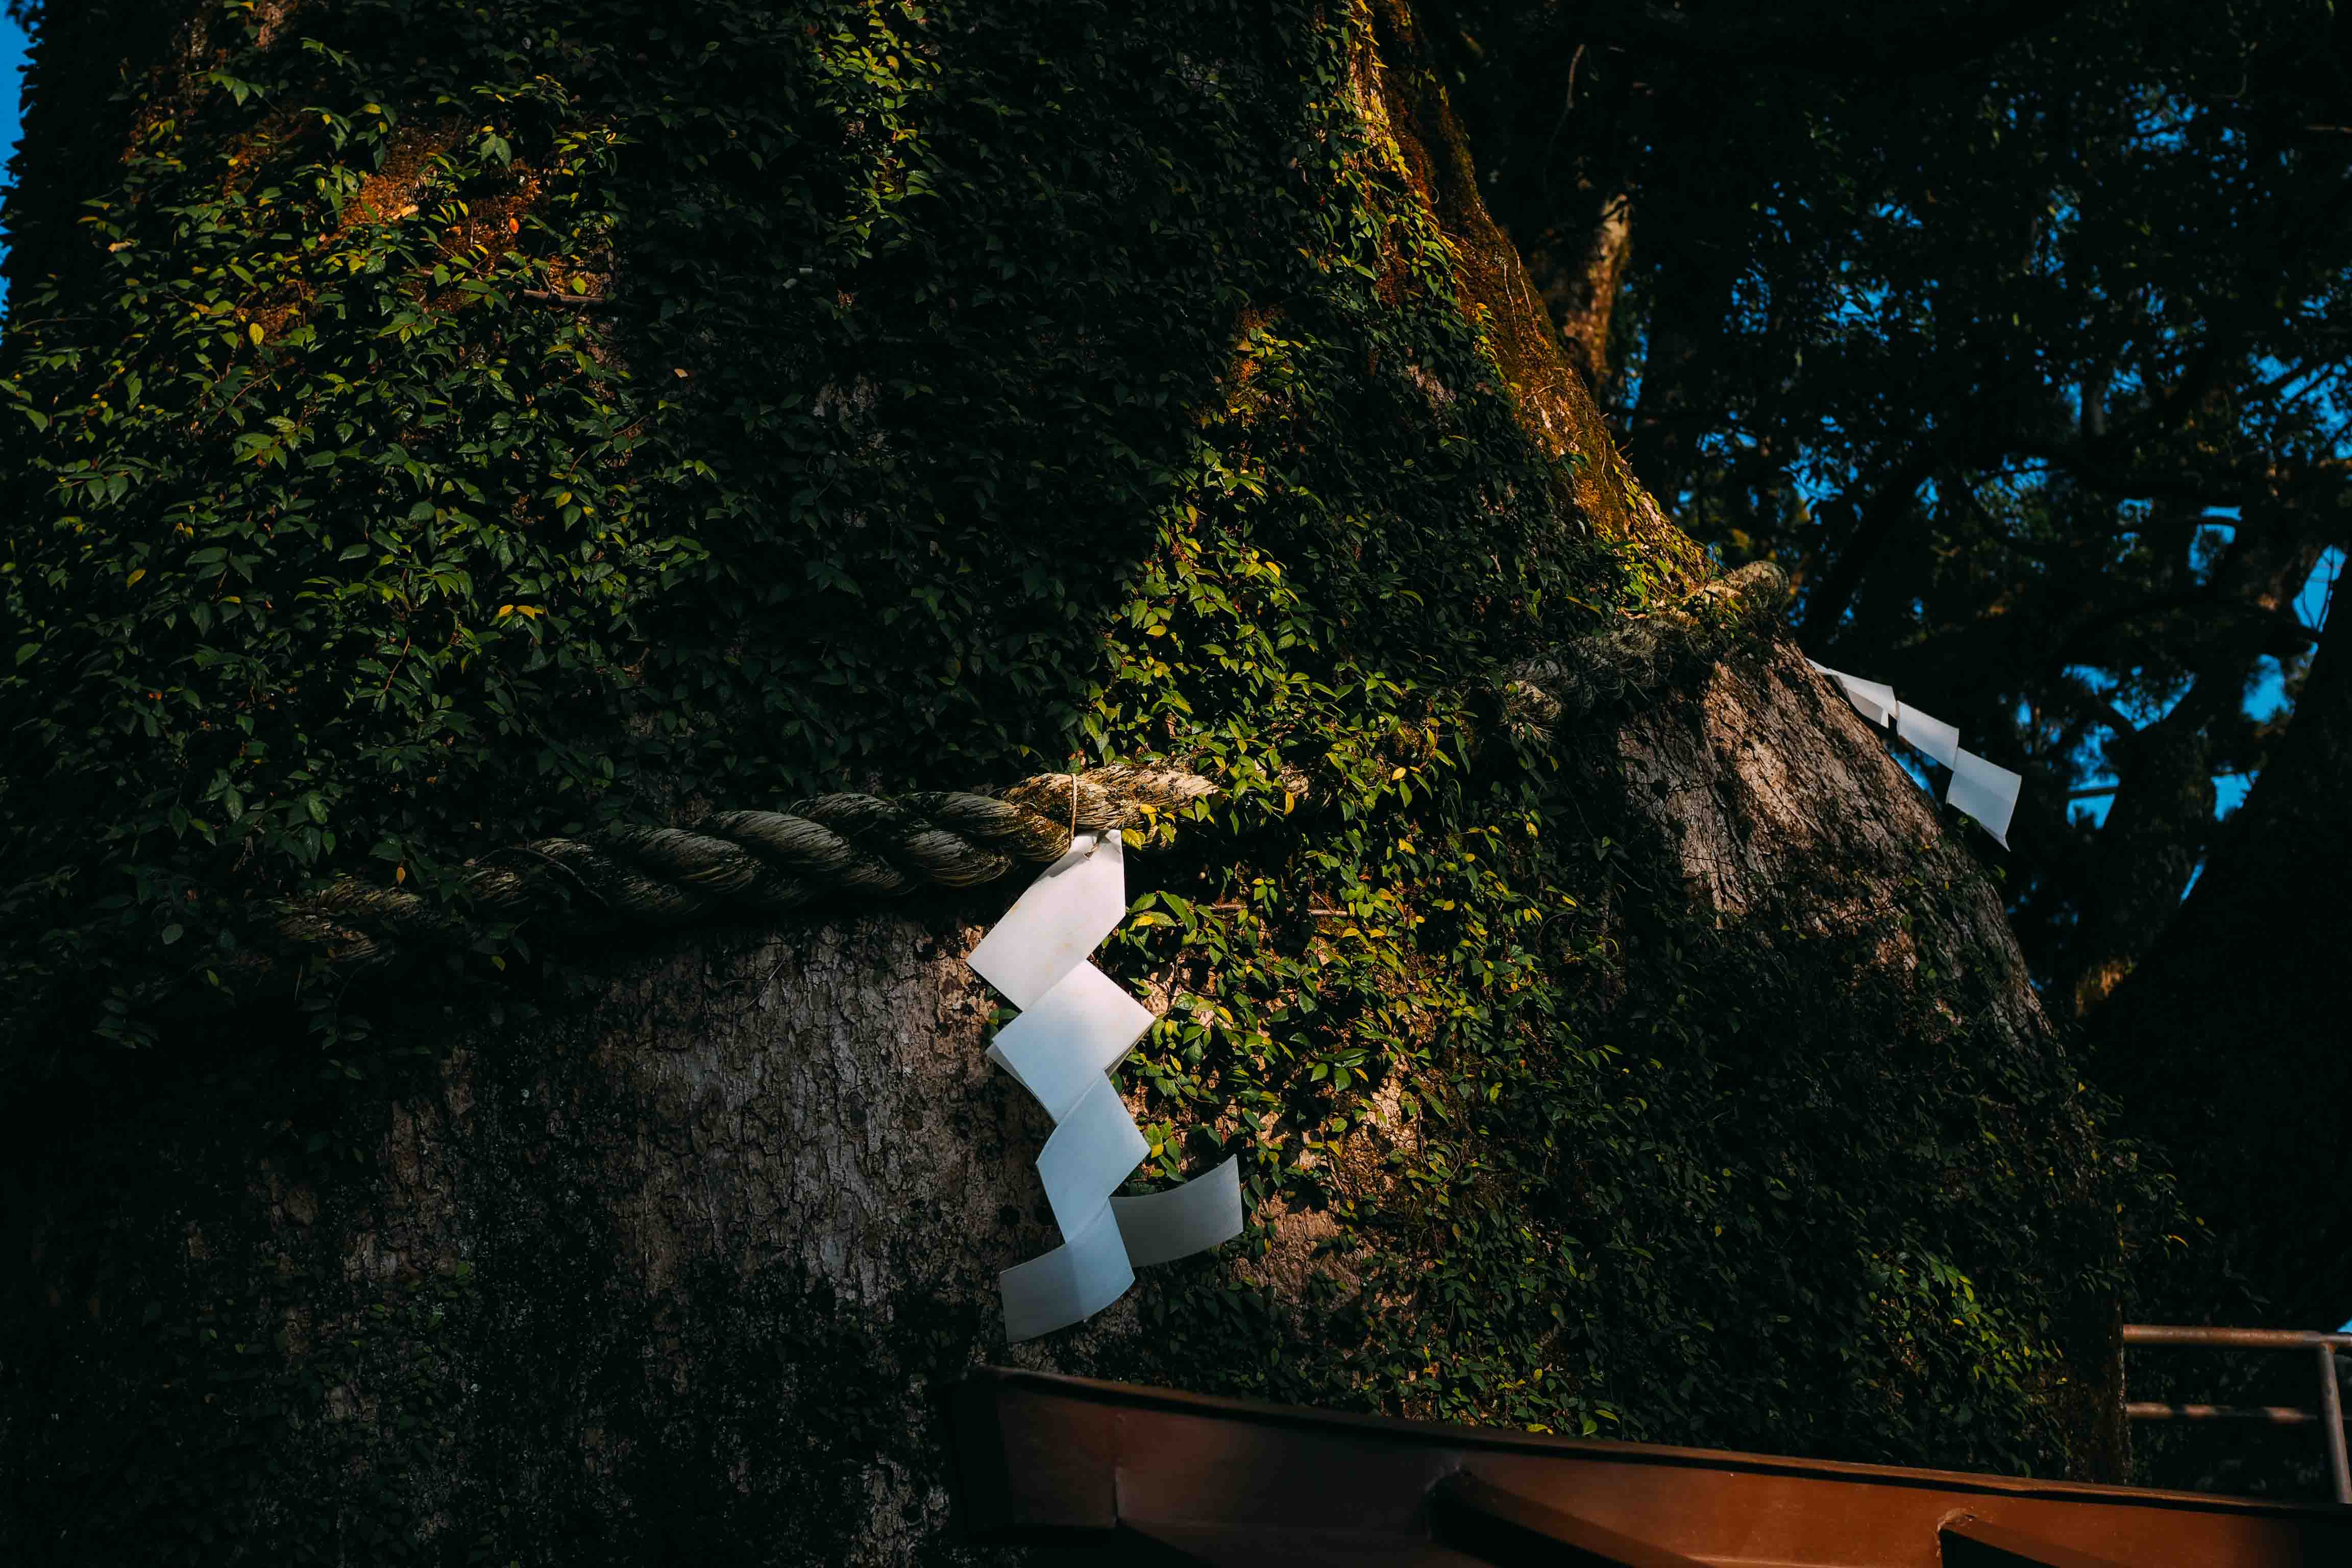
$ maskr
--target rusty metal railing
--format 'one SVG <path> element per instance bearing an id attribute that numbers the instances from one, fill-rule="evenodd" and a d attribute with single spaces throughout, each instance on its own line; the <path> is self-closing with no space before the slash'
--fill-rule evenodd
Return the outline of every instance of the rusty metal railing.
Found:
<path id="1" fill-rule="evenodd" d="M 2335 1500 L 2340 1504 L 2352 1504 L 2352 1464 L 2348 1464 L 2345 1419 L 2334 1358 L 2340 1349 L 2352 1349 L 2352 1333 L 2303 1331 L 2125 1324 L 2121 1337 L 2125 1346 L 2171 1346 L 2280 1352 L 2304 1351 L 2315 1356 L 2319 1387 L 2319 1407 L 2316 1411 L 2289 1406 L 2236 1406 L 2148 1402 L 2127 1402 L 2124 1409 L 2129 1419 L 2215 1419 L 2253 1421 L 2275 1425 L 2318 1424 L 2322 1429 Z"/>
<path id="2" fill-rule="evenodd" d="M 950 1398 L 957 1516 L 968 1541 L 1093 1550 L 1090 1561 L 1294 1568 L 1302 1563 L 1590 1564 L 1593 1568 L 1698 1568 L 1736 1563 L 1800 1568 L 1943 1564 L 1945 1568 L 2340 1568 L 2352 1563 L 2352 1510 L 2324 1501 L 2242 1498 L 1668 1447 L 1307 1409 L 992 1367 L 970 1373 Z"/>

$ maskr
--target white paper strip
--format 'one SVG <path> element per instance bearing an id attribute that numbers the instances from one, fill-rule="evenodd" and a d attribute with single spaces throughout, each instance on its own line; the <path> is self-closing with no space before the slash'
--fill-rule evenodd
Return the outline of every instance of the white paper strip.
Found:
<path id="1" fill-rule="evenodd" d="M 1071 851 L 1043 873 L 969 957 L 970 965 L 1023 1010 L 990 1047 L 988 1055 L 1038 1100 L 1056 1123 L 1035 1164 L 1065 1245 L 999 1275 L 1008 1340 L 1015 1342 L 1076 1323 L 1115 1301 L 1132 1284 L 1134 1261 L 1159 1262 L 1219 1245 L 1243 1228 L 1237 1159 L 1170 1191 L 1126 1200 L 1110 1196 L 1149 1152 L 1149 1144 L 1106 1074 L 1150 1026 L 1154 1016 L 1087 959 L 1126 914 L 1122 843 L 1115 830 L 1099 841 L 1074 837 Z"/>
<path id="2" fill-rule="evenodd" d="M 1125 918 L 1123 846 L 1117 829 L 1097 841 L 1084 834 L 1074 839 L 1072 850 L 1045 869 L 967 959 L 971 967 L 1022 1009 L 1033 1007 Z"/>
<path id="3" fill-rule="evenodd" d="M 1952 771 L 1944 800 L 1980 823 L 2003 847 L 2021 783 L 2020 776 L 1959 747 L 1958 728 L 1898 701 L 1890 687 L 1855 678 L 1808 660 L 1813 669 L 1836 680 L 1859 711 L 1882 726 L 1892 715 L 1901 738 Z"/>
<path id="4" fill-rule="evenodd" d="M 1958 752 L 1945 801 L 1979 821 L 2005 849 L 2006 837 L 2021 787 L 2021 776 L 1968 751 Z"/>
<path id="5" fill-rule="evenodd" d="M 1009 1071 L 1058 1122 L 1151 1026 L 1154 1016 L 1123 988 L 1088 962 L 1082 962 L 1036 1003 L 998 1034 L 987 1055 Z"/>
<path id="6" fill-rule="evenodd" d="M 1133 1283 L 1133 1270 L 1114 1214 L 1106 1204 L 1090 1222 L 1063 1246 L 999 1274 L 1008 1342 L 1018 1342 L 1076 1323 L 1113 1304 Z"/>
<path id="7" fill-rule="evenodd" d="M 1891 687 L 1870 681 L 1830 668 L 1809 659 L 1809 663 L 1813 669 L 1836 680 L 1843 689 L 1850 701 L 1868 718 L 1882 726 L 1888 724 L 1899 710 L 1900 705 Z"/>
<path id="8" fill-rule="evenodd" d="M 1242 1234 L 1244 1223 L 1236 1155 L 1209 1172 L 1168 1191 L 1132 1197 L 1116 1197 L 1109 1200 L 1131 1265 L 1146 1267 L 1216 1247 Z"/>
<path id="9" fill-rule="evenodd" d="M 1100 1077 L 1054 1131 L 1035 1163 L 1057 1224 L 1067 1237 L 1085 1226 L 1150 1150 L 1109 1079 Z"/>
<path id="10" fill-rule="evenodd" d="M 1937 762 L 1948 768 L 1955 766 L 1959 745 L 1957 727 L 1928 715 L 1908 705 L 1902 705 L 1897 713 L 1897 731 L 1900 737 Z"/>

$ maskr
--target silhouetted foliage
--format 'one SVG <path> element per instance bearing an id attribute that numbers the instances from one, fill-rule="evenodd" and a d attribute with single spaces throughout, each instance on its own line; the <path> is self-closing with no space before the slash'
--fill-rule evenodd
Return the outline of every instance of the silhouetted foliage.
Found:
<path id="1" fill-rule="evenodd" d="M 1798 626 L 1816 658 L 1880 679 L 1963 728 L 1969 744 L 2026 773 L 2011 891 L 2021 936 L 2061 1010 L 2096 1005 L 2170 920 L 2213 836 L 2217 775 L 2250 775 L 2263 764 L 2315 637 L 2306 585 L 2352 542 L 2345 433 L 2352 344 L 2352 76 L 2336 9 L 2319 0 L 2197 6 L 2147 0 L 2053 5 L 1472 4 L 1432 8 L 1495 207 L 1570 329 L 1606 328 L 1592 350 L 1600 394 L 1643 479 L 1724 560 L 1775 559 L 1799 580 Z M 2101 827 L 2084 803 L 2112 797 Z"/>

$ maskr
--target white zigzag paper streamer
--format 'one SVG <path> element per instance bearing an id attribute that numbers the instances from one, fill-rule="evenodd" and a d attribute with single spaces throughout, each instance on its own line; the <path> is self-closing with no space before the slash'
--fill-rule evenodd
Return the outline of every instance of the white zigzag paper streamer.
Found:
<path id="1" fill-rule="evenodd" d="M 1811 668 L 1837 681 L 1855 708 L 1881 727 L 1893 723 L 1901 738 L 1952 771 L 1945 801 L 1979 822 L 2003 847 L 2020 791 L 2021 776 L 1958 746 L 1958 728 L 1900 702 L 1891 687 L 1863 679 L 1808 660 Z"/>
<path id="2" fill-rule="evenodd" d="M 1171 1190 L 1131 1198 L 1111 1197 L 1150 1148 L 1107 1075 L 1150 1026 L 1154 1015 L 1087 959 L 1125 916 L 1123 845 L 1117 830 L 1100 837 L 1076 836 L 1069 852 L 1045 871 L 968 958 L 971 967 L 1023 1010 L 987 1053 L 1045 1107 L 1056 1125 L 1035 1163 L 1064 1245 L 1000 1274 L 1008 1341 L 1018 1342 L 1080 1321 L 1115 1302 L 1133 1283 L 1133 1269 L 1219 1246 L 1243 1230 L 1237 1158 Z"/>

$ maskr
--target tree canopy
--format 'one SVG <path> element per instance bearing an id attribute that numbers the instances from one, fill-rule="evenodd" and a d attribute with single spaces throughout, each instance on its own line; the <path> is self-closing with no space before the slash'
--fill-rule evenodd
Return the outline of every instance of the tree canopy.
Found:
<path id="1" fill-rule="evenodd" d="M 2157 0 L 2060 5 L 1473 4 L 1450 6 L 1441 38 L 1498 217 L 1521 244 L 1643 479 L 1725 561 L 1776 560 L 1798 581 L 1797 626 L 1814 658 L 1893 684 L 2028 778 L 2010 891 L 2021 938 L 2062 1010 L 2095 1007 L 2173 917 L 2226 812 L 2262 767 L 2292 710 L 2347 540 L 2346 384 L 2352 350 L 2352 85 L 2336 8 L 2315 0 L 2192 7 Z"/>

